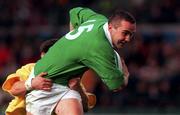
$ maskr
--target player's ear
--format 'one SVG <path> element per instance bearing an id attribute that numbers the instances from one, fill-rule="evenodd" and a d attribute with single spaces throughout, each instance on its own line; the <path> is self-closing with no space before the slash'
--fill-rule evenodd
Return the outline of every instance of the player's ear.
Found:
<path id="1" fill-rule="evenodd" d="M 112 28 L 113 30 L 113 26 L 110 22 L 108 25 L 108 29 L 111 33 Z"/>
<path id="2" fill-rule="evenodd" d="M 108 25 L 108 29 L 112 29 L 112 25 L 113 26 L 110 22 Z"/>

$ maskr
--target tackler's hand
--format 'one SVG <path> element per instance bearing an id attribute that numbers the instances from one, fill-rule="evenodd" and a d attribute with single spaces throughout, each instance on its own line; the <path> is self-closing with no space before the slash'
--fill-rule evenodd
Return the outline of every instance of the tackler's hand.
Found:
<path id="1" fill-rule="evenodd" d="M 32 79 L 32 88 L 37 90 L 41 90 L 50 91 L 52 86 L 52 81 L 49 79 L 44 78 L 45 75 L 46 77 L 47 73 L 45 72 L 40 73 L 39 75 Z"/>

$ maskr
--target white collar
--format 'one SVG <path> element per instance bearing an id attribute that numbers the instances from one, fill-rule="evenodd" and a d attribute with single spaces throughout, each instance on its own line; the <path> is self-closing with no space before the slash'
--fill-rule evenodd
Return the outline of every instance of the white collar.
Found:
<path id="1" fill-rule="evenodd" d="M 106 22 L 103 26 L 103 27 L 105 34 L 106 37 L 110 43 L 113 48 L 112 39 L 110 33 L 108 29 L 108 22 Z"/>
<path id="2" fill-rule="evenodd" d="M 108 22 L 104 24 L 103 27 L 105 34 L 106 37 L 110 43 L 113 48 L 112 39 L 110 33 L 108 29 Z M 120 57 L 120 56 L 114 49 L 115 55 L 116 53 L 118 66 L 121 70 L 122 68 L 122 63 Z"/>

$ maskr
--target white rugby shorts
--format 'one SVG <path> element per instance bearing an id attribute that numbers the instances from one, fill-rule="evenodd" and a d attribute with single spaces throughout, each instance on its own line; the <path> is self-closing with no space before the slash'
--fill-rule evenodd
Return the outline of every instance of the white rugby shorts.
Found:
<path id="1" fill-rule="evenodd" d="M 35 90 L 32 91 L 26 95 L 26 111 L 34 115 L 51 115 L 56 106 L 59 101 L 65 99 L 74 98 L 80 101 L 81 101 L 81 97 L 79 93 L 77 91 L 73 90 L 72 91 L 69 87 L 53 83 L 53 85 L 51 91 Z M 28 76 L 31 77 L 33 76 Z M 31 75 L 33 75 L 32 73 Z"/>

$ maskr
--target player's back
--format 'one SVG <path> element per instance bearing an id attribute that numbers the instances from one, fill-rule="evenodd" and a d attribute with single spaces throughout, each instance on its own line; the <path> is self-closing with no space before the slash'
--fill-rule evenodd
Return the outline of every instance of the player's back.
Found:
<path id="1" fill-rule="evenodd" d="M 83 60 L 86 60 L 86 58 L 94 58 L 92 57 L 87 57 L 89 53 L 94 53 L 94 51 L 98 50 L 102 50 L 102 52 L 108 52 L 112 53 L 113 51 L 108 41 L 105 37 L 103 26 L 106 22 L 108 20 L 99 18 L 97 20 L 93 18 L 91 21 L 91 19 L 85 22 L 75 30 L 68 33 L 64 36 L 52 46 L 43 58 L 38 61 L 35 67 L 35 75 L 39 74 L 41 72 L 48 72 L 47 78 L 55 79 L 54 80 L 55 82 L 61 84 L 67 84 L 68 80 L 73 76 L 84 73 L 84 71 L 88 69 L 87 65 L 84 65 Z M 108 50 L 110 51 L 105 51 Z"/>

